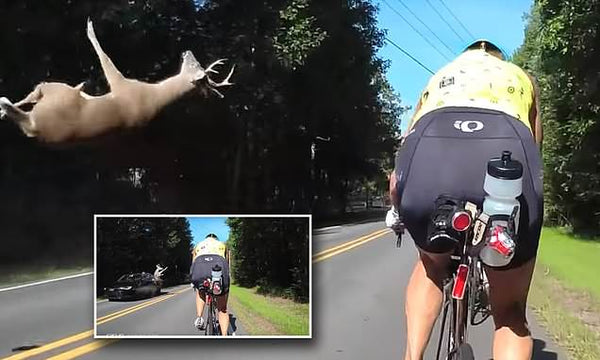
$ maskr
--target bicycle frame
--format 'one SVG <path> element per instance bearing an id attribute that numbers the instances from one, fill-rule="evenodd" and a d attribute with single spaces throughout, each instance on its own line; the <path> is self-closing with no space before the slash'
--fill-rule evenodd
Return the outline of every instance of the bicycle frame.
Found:
<path id="1" fill-rule="evenodd" d="M 212 285 L 210 279 L 206 279 L 203 284 L 203 285 L 198 288 L 198 290 L 203 292 L 206 294 L 205 301 L 205 306 L 207 306 L 207 322 L 205 330 L 205 335 L 210 336 L 221 335 L 221 331 L 218 322 L 218 312 L 217 301 L 216 297 L 212 292 Z"/>
<path id="2" fill-rule="evenodd" d="M 217 313 L 216 298 L 214 298 L 212 294 L 207 293 L 206 299 L 206 303 L 208 306 L 207 325 L 205 331 L 205 335 L 211 336 L 214 335 L 220 335 L 220 329 L 217 320 Z"/>
<path id="3" fill-rule="evenodd" d="M 460 360 L 473 359 L 472 348 L 467 344 L 468 334 L 468 325 L 479 325 L 491 315 L 487 304 L 482 304 L 482 292 L 486 292 L 484 277 L 485 277 L 480 259 L 469 254 L 473 233 L 472 228 L 463 233 L 450 259 L 448 277 L 444 280 L 442 289 L 443 295 L 441 327 L 436 359 L 441 360 Z M 445 358 L 440 357 L 444 340 L 444 330 L 449 319 L 446 349 L 446 354 Z M 475 321 L 477 314 L 481 314 L 482 318 L 479 322 Z M 469 322 L 469 312 L 471 316 Z"/>
<path id="4" fill-rule="evenodd" d="M 461 241 L 458 247 L 460 250 L 455 252 L 451 257 L 449 268 L 449 276 L 443 281 L 443 295 L 441 329 L 436 358 L 441 359 L 440 357 L 444 335 L 444 329 L 446 325 L 446 321 L 449 320 L 448 333 L 445 359 L 454 359 L 454 355 L 462 344 L 466 343 L 468 334 L 467 329 L 467 321 L 469 309 L 469 294 L 471 286 L 471 277 L 473 273 L 473 267 L 474 261 L 468 254 L 466 241 Z M 456 290 L 459 276 L 463 277 L 461 281 L 463 282 L 463 289 Z M 466 267 L 466 274 L 459 275 L 459 267 L 464 273 Z M 460 295 L 455 293 L 460 291 Z"/>

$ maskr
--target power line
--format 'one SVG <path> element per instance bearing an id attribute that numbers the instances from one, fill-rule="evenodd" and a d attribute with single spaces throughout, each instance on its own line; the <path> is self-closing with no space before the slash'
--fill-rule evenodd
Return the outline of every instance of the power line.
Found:
<path id="1" fill-rule="evenodd" d="M 422 67 L 433 75 L 435 73 L 427 67 L 409 53 L 387 37 L 385 37 L 385 40 L 395 47 L 401 51 L 410 58 Z"/>
<path id="2" fill-rule="evenodd" d="M 461 41 L 465 42 L 465 41 L 456 31 L 452 25 L 448 23 L 441 13 L 434 7 L 430 1 L 431 0 L 426 0 L 426 1 L 429 5 L 449 28 L 459 37 Z"/>
<path id="3" fill-rule="evenodd" d="M 399 12 L 393 7 L 389 4 L 387 0 L 382 0 L 388 7 L 400 17 L 418 34 L 433 48 L 443 57 L 447 60 L 450 61 L 451 59 L 449 58 L 444 54 L 432 43 L 417 29 Z"/>
<path id="4" fill-rule="evenodd" d="M 473 39 L 475 39 L 475 36 L 467 29 L 463 23 L 452 11 L 445 3 L 443 0 L 439 0 L 447 11 L 451 14 L 454 18 L 469 35 Z"/>
<path id="5" fill-rule="evenodd" d="M 439 37 L 437 35 L 432 29 L 415 14 L 402 0 L 396 0 L 399 2 L 413 15 L 416 19 L 434 35 L 446 48 L 447 49 L 454 55 L 456 55 L 456 53 Z"/>

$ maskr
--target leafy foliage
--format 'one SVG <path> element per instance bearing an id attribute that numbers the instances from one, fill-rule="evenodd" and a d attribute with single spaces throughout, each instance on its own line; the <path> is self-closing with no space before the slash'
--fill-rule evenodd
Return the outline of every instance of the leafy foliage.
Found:
<path id="1" fill-rule="evenodd" d="M 167 218 L 119 217 L 99 217 L 97 227 L 97 285 L 98 293 L 101 294 L 104 287 L 109 286 L 121 275 L 133 272 L 143 272 L 154 273 L 156 264 L 169 267 L 164 274 L 163 279 L 167 285 L 183 281 L 191 266 L 191 245 L 192 237 L 189 223 L 186 218 L 180 217 Z"/>
<path id="2" fill-rule="evenodd" d="M 85 20 L 92 17 L 100 43 L 124 75 L 147 81 L 158 81 L 177 72 L 182 51 L 191 50 L 203 65 L 225 56 L 236 68 L 233 87 L 227 90 L 225 100 L 193 93 L 169 107 L 145 128 L 135 129 L 69 148 L 49 148 L 21 135 L 13 123 L 0 122 L 0 227 L 3 239 L 15 245 L 0 252 L 0 263 L 19 262 L 35 247 L 36 254 L 57 260 L 68 247 L 83 256 L 90 256 L 92 213 L 293 213 L 336 214 L 343 212 L 345 199 L 355 183 L 384 179 L 383 169 L 389 168 L 401 106 L 385 79 L 386 64 L 375 55 L 384 38 L 375 21 L 376 8 L 367 0 L 328 2 L 305 0 L 269 0 L 261 2 L 225 0 L 165 0 L 41 1 L 0 2 L 2 56 L 0 60 L 0 94 L 15 101 L 26 95 L 40 81 L 60 80 L 74 85 L 86 79 L 85 91 L 98 95 L 108 90 L 96 57 L 85 35 Z"/>
<path id="3" fill-rule="evenodd" d="M 593 234 L 600 233 L 600 144 L 598 140 L 600 133 L 600 31 L 600 5 L 597 1 L 583 0 L 560 1 L 543 0 L 535 1 L 528 19 L 525 41 L 514 57 L 516 63 L 523 66 L 535 75 L 539 83 L 541 94 L 542 118 L 544 129 L 544 148 L 546 217 L 552 223 L 571 226 L 575 232 Z"/>
<path id="4" fill-rule="evenodd" d="M 309 226 L 307 218 L 228 218 L 227 223 L 230 227 L 230 236 L 227 243 L 232 253 L 231 269 L 234 282 L 245 287 L 252 287 L 259 286 L 259 292 L 285 295 L 300 301 L 308 301 L 309 291 Z"/>

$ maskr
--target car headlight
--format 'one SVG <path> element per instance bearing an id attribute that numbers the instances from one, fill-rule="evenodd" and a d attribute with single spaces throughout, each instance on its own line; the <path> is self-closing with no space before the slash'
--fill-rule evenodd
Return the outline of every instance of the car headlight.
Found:
<path id="1" fill-rule="evenodd" d="M 123 290 L 131 290 L 132 288 L 132 286 L 127 286 L 125 287 L 121 287 L 118 289 Z"/>

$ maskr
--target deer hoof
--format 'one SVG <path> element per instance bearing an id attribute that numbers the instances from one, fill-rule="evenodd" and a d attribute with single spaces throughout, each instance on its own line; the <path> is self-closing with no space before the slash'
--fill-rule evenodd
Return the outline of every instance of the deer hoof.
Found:
<path id="1" fill-rule="evenodd" d="M 8 116 L 8 112 L 5 109 L 6 106 L 12 106 L 12 103 L 5 97 L 0 97 L 0 119 L 4 119 Z"/>

